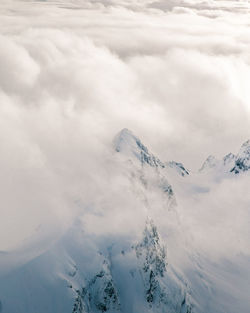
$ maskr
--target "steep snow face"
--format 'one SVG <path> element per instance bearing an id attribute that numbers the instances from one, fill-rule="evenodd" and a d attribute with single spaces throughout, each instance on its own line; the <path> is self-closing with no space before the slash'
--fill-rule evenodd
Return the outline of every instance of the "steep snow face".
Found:
<path id="1" fill-rule="evenodd" d="M 189 171 L 186 169 L 182 163 L 173 161 L 169 161 L 171 162 L 167 162 L 166 165 L 167 166 L 173 169 L 180 175 L 183 177 L 187 176 L 188 174 L 189 176 Z"/>
<path id="2" fill-rule="evenodd" d="M 201 172 L 204 171 L 208 171 L 217 167 L 220 165 L 220 160 L 216 159 L 215 156 L 211 155 L 210 156 L 209 155 L 203 164 L 199 171 Z"/>
<path id="3" fill-rule="evenodd" d="M 234 167 L 230 171 L 236 174 L 239 174 L 240 172 L 244 172 L 249 170 L 250 168 L 250 140 L 249 140 L 242 144 L 239 152 L 235 158 L 235 160 Z"/>

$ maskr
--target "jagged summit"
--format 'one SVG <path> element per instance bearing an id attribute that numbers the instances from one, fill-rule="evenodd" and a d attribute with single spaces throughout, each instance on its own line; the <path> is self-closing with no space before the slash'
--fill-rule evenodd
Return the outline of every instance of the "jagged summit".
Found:
<path id="1" fill-rule="evenodd" d="M 240 149 L 238 154 L 237 154 L 234 166 L 231 170 L 232 173 L 233 171 L 236 175 L 237 174 L 241 172 L 248 171 L 250 168 L 250 140 L 248 140 L 244 143 L 243 143 Z"/>
<path id="2" fill-rule="evenodd" d="M 234 154 L 230 152 L 230 153 L 227 154 L 223 159 L 224 165 L 226 165 L 233 161 L 234 159 L 235 161 L 236 156 Z"/>
<path id="3" fill-rule="evenodd" d="M 248 147 L 249 150 L 250 148 L 250 139 L 247 140 L 247 141 L 243 143 L 241 147 L 246 148 L 244 147 Z"/>
<path id="4" fill-rule="evenodd" d="M 237 155 L 234 154 L 230 152 L 221 160 L 216 159 L 215 157 L 211 155 L 206 159 L 201 168 L 199 171 L 201 172 L 213 169 L 214 171 L 219 172 L 239 174 L 240 172 L 244 172 L 249 170 L 250 168 L 250 140 L 247 140 L 247 141 L 243 143 Z"/>
<path id="5" fill-rule="evenodd" d="M 140 161 L 141 165 L 147 164 L 151 167 L 163 169 L 172 169 L 179 175 L 183 177 L 189 175 L 189 171 L 185 168 L 183 164 L 178 162 L 173 161 L 167 162 L 163 162 L 157 157 L 151 153 L 148 149 L 141 141 L 138 137 L 133 134 L 133 132 L 126 128 L 124 128 L 116 135 L 113 142 L 115 151 L 123 154 L 130 158 L 135 158 Z"/>
<path id="6" fill-rule="evenodd" d="M 170 168 L 175 169 L 177 173 L 183 177 L 189 175 L 189 171 L 186 170 L 182 163 L 174 162 L 176 161 L 167 162 L 163 162 L 149 151 L 147 147 L 143 144 L 139 138 L 133 134 L 133 132 L 126 128 L 124 128 L 115 136 L 114 141 L 114 147 L 115 151 L 123 154 L 130 158 L 135 158 L 140 161 L 141 165 L 148 165 L 155 168 Z M 207 172 L 213 172 L 215 171 L 219 173 L 231 173 L 238 174 L 241 172 L 249 171 L 250 167 L 250 140 L 243 143 L 237 155 L 230 152 L 225 156 L 221 159 L 217 159 L 214 155 L 209 155 L 199 170 L 200 173 Z"/>
<path id="7" fill-rule="evenodd" d="M 205 161 L 204 162 L 202 166 L 199 171 L 202 171 L 211 169 L 216 167 L 220 161 L 216 159 L 216 157 L 212 155 L 209 155 Z"/>
<path id="8" fill-rule="evenodd" d="M 140 139 L 133 134 L 129 129 L 125 128 L 124 128 L 115 136 L 114 141 L 114 145 L 115 151 L 119 152 L 131 157 L 136 157 L 141 163 L 142 164 L 147 164 L 153 167 L 159 167 L 163 168 L 166 166 L 159 159 L 149 152 L 148 148 L 142 143 Z"/>
<path id="9" fill-rule="evenodd" d="M 147 147 L 143 144 L 139 138 L 134 135 L 131 131 L 126 128 L 124 128 L 116 135 L 113 142 L 115 151 L 125 156 L 127 160 L 131 161 L 133 165 L 133 177 L 144 186 L 142 187 L 148 189 L 152 190 L 156 188 L 164 192 L 165 195 L 167 195 L 168 199 L 172 201 L 174 200 L 174 194 L 173 189 L 168 180 L 166 176 L 165 168 L 167 167 L 167 163 L 163 163 L 161 160 L 151 153 L 149 151 Z"/>

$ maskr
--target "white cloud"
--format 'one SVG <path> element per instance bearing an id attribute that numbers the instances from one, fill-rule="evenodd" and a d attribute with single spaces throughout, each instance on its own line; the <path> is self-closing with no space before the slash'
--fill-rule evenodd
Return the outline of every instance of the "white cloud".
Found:
<path id="1" fill-rule="evenodd" d="M 250 95 L 248 84 L 250 70 L 249 63 L 249 33 L 248 20 L 244 10 L 249 10 L 247 4 L 238 10 L 232 10 L 229 1 L 223 4 L 213 1 L 203 5 L 185 1 L 176 5 L 172 0 L 170 8 L 162 8 L 160 3 L 151 5 L 146 1 L 107 2 L 57 1 L 5 1 L 0 3 L 0 90 L 1 148 L 0 161 L 2 200 L 0 235 L 0 249 L 10 249 L 35 232 L 40 224 L 48 224 L 59 233 L 79 211 L 79 206 L 91 206 L 94 198 L 97 212 L 86 214 L 87 227 L 98 224 L 100 231 L 106 231 L 105 222 L 112 217 L 114 231 L 123 230 L 129 219 L 130 211 L 125 212 L 127 207 L 142 215 L 140 206 L 129 192 L 120 195 L 119 190 L 127 187 L 127 180 L 120 174 L 116 163 L 109 165 L 111 138 L 123 127 L 130 128 L 164 160 L 177 159 L 192 168 L 198 168 L 205 157 L 211 153 L 221 156 L 231 151 L 235 152 L 242 141 L 249 137 Z M 227 192 L 227 185 L 219 187 L 218 201 L 224 206 L 228 204 L 224 197 Z M 99 217 L 103 202 L 107 203 L 107 215 L 103 220 Z M 217 206 L 210 197 L 207 201 L 216 211 Z M 120 216 L 115 209 L 120 205 L 125 213 Z M 245 217 L 243 211 L 237 224 L 239 228 Z M 230 205 L 229 224 L 233 217 L 233 206 Z M 214 212 L 206 218 L 206 222 L 213 216 Z M 230 191 L 236 186 L 229 185 Z M 200 222 L 201 214 L 196 219 Z"/>

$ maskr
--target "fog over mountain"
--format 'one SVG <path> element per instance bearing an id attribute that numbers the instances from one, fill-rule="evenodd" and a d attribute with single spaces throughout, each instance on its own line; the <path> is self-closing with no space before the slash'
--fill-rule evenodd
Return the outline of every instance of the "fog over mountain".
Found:
<path id="1" fill-rule="evenodd" d="M 1 193 L 0 224 L 0 312 L 7 313 L 89 313 L 148 313 L 249 313 L 250 261 L 250 194 L 249 190 L 250 156 L 250 56 L 249 1 L 139 0 L 0 0 L 0 183 Z"/>

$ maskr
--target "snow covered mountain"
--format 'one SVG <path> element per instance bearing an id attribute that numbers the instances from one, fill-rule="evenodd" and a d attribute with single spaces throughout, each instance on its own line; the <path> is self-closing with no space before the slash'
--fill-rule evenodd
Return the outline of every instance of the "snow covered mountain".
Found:
<path id="1" fill-rule="evenodd" d="M 199 171 L 202 172 L 214 171 L 222 173 L 227 173 L 240 174 L 240 173 L 248 171 L 250 168 L 250 140 L 248 140 L 244 143 L 243 143 L 237 155 L 235 155 L 231 153 L 228 154 L 221 160 L 216 159 L 214 156 L 210 155 L 205 161 Z"/>
<path id="2" fill-rule="evenodd" d="M 238 174 L 241 172 L 248 171 L 250 168 L 250 140 L 247 140 L 241 147 L 239 152 L 236 157 L 235 155 L 234 161 L 234 165 L 230 172 L 232 172 L 236 174 Z"/>
<path id="3" fill-rule="evenodd" d="M 134 157 L 140 162 L 142 166 L 146 164 L 152 167 L 158 168 L 164 168 L 165 166 L 159 159 L 149 152 L 147 147 L 129 130 L 125 128 L 126 129 L 123 129 L 118 133 L 114 139 L 114 146 L 115 150 L 130 158 Z"/>
<path id="4" fill-rule="evenodd" d="M 26 262 L 17 263 L 0 275 L 0 313 L 98 313 L 102 312 L 113 313 L 233 313 L 239 308 L 238 312 L 245 313 L 249 312 L 249 303 L 247 295 L 243 294 L 240 305 L 237 301 L 237 289 L 248 290 L 249 283 L 246 278 L 241 278 L 244 283 L 228 287 L 231 282 L 242 277 L 237 271 L 238 264 L 242 265 L 246 274 L 250 273 L 249 255 L 238 255 L 237 263 L 231 263 L 225 258 L 219 262 L 211 261 L 207 253 L 194 247 L 192 237 L 195 223 L 188 224 L 190 218 L 186 212 L 188 202 L 184 202 L 183 194 L 187 192 L 193 202 L 189 207 L 195 206 L 200 196 L 200 191 L 190 193 L 190 189 L 182 186 L 193 185 L 193 176 L 180 162 L 163 162 L 157 157 L 128 129 L 124 129 L 115 136 L 110 160 L 117 168 L 111 179 L 122 183 L 123 189 L 116 189 L 115 192 L 128 195 L 132 199 L 131 208 L 124 207 L 122 202 L 112 203 L 113 194 L 103 196 L 102 210 L 98 211 L 93 203 L 81 207 L 81 213 L 62 237 L 42 251 L 32 259 Z M 248 171 L 250 167 L 250 141 L 246 141 L 236 156 L 229 154 L 220 161 L 210 156 L 203 165 L 200 173 L 224 171 L 232 175 Z M 111 221 L 124 216 L 124 231 L 115 228 Z M 111 211 L 115 216 L 110 220 L 108 207 L 118 206 L 116 211 Z M 2 252 L 1 256 L 11 257 L 14 253 Z M 176 178 L 170 184 L 169 177 Z M 96 229 L 105 226 L 107 230 Z M 136 227 L 130 228 L 130 223 Z M 95 224 L 96 219 L 99 224 Z M 189 229 L 192 224 L 193 229 Z"/>
<path id="5" fill-rule="evenodd" d="M 134 135 L 131 131 L 125 128 L 119 132 L 116 136 L 114 140 L 114 147 L 117 152 L 120 152 L 128 157 L 134 157 L 139 160 L 142 166 L 146 164 L 150 165 L 151 167 L 160 168 L 158 169 L 170 168 L 174 169 L 179 175 L 184 176 L 189 175 L 189 172 L 185 168 L 183 164 L 175 161 L 163 162 L 157 157 L 150 153 L 147 147 L 143 144 L 139 138 Z"/>
<path id="6" fill-rule="evenodd" d="M 164 170 L 166 166 L 162 161 L 151 153 L 150 153 L 148 149 L 132 132 L 127 129 L 122 129 L 116 136 L 114 140 L 114 147 L 115 151 L 121 155 L 122 159 L 131 164 L 129 171 L 133 172 L 134 176 L 134 179 L 138 179 L 147 189 L 157 187 L 164 191 L 164 192 L 170 200 L 174 201 L 174 195 L 172 187 L 169 183 L 167 179 L 166 174 Z"/>

